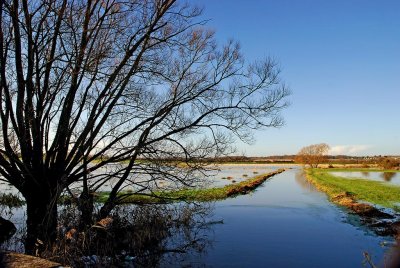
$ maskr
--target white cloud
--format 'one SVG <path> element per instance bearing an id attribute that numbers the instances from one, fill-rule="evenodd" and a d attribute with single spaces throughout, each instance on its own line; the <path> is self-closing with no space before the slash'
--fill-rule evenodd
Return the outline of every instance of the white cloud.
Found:
<path id="1" fill-rule="evenodd" d="M 369 145 L 334 145 L 336 146 L 331 146 L 331 148 L 329 152 L 329 154 L 334 155 L 352 155 L 357 154 L 361 152 L 365 151 L 371 148 L 371 146 Z"/>

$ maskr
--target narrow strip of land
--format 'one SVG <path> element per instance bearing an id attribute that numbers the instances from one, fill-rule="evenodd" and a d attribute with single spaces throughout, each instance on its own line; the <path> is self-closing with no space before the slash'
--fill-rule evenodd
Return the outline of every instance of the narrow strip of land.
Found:
<path id="1" fill-rule="evenodd" d="M 307 178 L 318 187 L 317 188 L 327 193 L 330 198 L 335 200 L 339 196 L 344 194 L 351 195 L 354 200 L 364 201 L 392 209 L 396 211 L 400 211 L 399 201 L 400 203 L 400 186 L 392 185 L 382 182 L 363 179 L 338 177 L 330 174 L 331 169 L 307 169 Z M 349 172 L 354 170 L 345 170 Z"/>
<path id="2" fill-rule="evenodd" d="M 269 173 L 259 175 L 240 182 L 220 187 L 208 188 L 189 188 L 172 191 L 158 191 L 148 195 L 146 194 L 132 194 L 121 192 L 121 203 L 158 203 L 163 202 L 186 201 L 214 201 L 221 200 L 239 195 L 247 194 L 253 191 L 269 178 L 286 170 L 284 169 L 279 169 Z M 97 202 L 104 202 L 108 196 L 108 192 L 104 192 L 95 198 Z"/>
<path id="3" fill-rule="evenodd" d="M 306 169 L 306 176 L 308 180 L 316 186 L 316 188 L 326 193 L 332 202 L 336 203 L 349 209 L 354 213 L 360 216 L 362 221 L 370 227 L 377 233 L 384 235 L 390 235 L 399 236 L 399 232 L 400 222 L 396 221 L 395 213 L 400 211 L 400 187 L 393 185 L 389 185 L 382 182 L 361 179 L 345 178 L 336 176 L 329 174 L 330 170 L 322 169 Z M 394 213 L 389 213 L 377 208 L 376 205 L 392 209 Z M 391 222 L 383 219 L 393 219 Z"/>
<path id="4" fill-rule="evenodd" d="M 61 264 L 44 259 L 28 255 L 18 253 L 10 252 L 3 252 L 1 253 L 0 254 L 0 267 L 17 268 L 26 268 L 37 267 L 46 268 L 61 267 Z"/>

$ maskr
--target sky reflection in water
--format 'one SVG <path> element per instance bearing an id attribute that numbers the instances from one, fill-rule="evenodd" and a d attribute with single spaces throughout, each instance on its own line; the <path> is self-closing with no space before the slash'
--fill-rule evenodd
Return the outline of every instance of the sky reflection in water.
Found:
<path id="1" fill-rule="evenodd" d="M 376 236 L 361 226 L 357 224 L 357 217 L 351 216 L 344 210 L 329 202 L 324 194 L 319 192 L 305 180 L 300 169 L 294 168 L 268 179 L 264 184 L 251 194 L 240 196 L 215 203 L 212 220 L 223 220 L 224 224 L 214 224 L 204 231 L 204 237 L 208 240 L 206 249 L 202 253 L 191 252 L 178 258 L 180 267 L 330 267 L 363 267 L 363 252 L 368 252 L 376 264 L 381 263 L 389 247 L 382 247 L 381 243 L 386 242 L 393 243 L 391 239 Z M 239 180 L 244 179 L 243 174 L 248 174 L 249 177 L 271 171 L 278 168 L 259 164 L 257 167 L 249 166 L 221 166 L 222 172 L 214 179 L 215 183 L 227 184 L 232 182 L 221 178 L 231 176 Z M 161 262 L 161 266 L 166 267 L 171 266 L 175 267 L 179 263 L 166 257 Z M 19 226 L 23 225 L 23 212 L 19 210 L 13 218 Z"/>
<path id="2" fill-rule="evenodd" d="M 391 184 L 400 185 L 400 173 L 398 172 L 330 172 L 330 174 L 341 177 L 350 178 L 357 178 L 370 180 L 386 182 Z"/>
<path id="3" fill-rule="evenodd" d="M 391 242 L 390 238 L 377 237 L 360 226 L 349 224 L 350 221 L 355 222 L 346 212 L 329 202 L 324 194 L 316 191 L 314 187 L 308 184 L 296 168 L 280 174 L 265 182 L 263 186 L 252 194 L 222 201 L 216 203 L 215 218 L 224 220 L 224 224 L 214 225 L 214 240 L 211 247 L 207 250 L 206 254 L 186 260 L 186 264 L 197 266 L 201 264 L 212 267 L 363 267 L 363 252 L 368 252 L 377 265 L 381 262 L 388 247 L 382 247 L 381 243 L 387 241 Z"/>

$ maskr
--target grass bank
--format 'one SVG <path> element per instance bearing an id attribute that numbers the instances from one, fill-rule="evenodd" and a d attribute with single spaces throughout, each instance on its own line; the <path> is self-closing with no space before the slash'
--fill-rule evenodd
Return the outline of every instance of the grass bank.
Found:
<path id="1" fill-rule="evenodd" d="M 246 194 L 254 190 L 269 178 L 286 170 L 284 169 L 279 169 L 276 171 L 259 175 L 238 183 L 235 183 L 221 187 L 195 189 L 191 188 L 173 191 L 159 191 L 155 192 L 151 195 L 141 194 L 135 194 L 124 192 L 120 193 L 121 203 L 154 203 L 180 201 L 214 201 L 221 200 L 243 194 Z M 108 197 L 109 192 L 101 192 L 96 198 L 96 202 L 105 202 Z"/>
<path id="2" fill-rule="evenodd" d="M 351 168 L 335 167 L 333 168 L 326 168 L 320 169 L 328 172 L 400 172 L 400 170 L 391 170 L 375 168 Z"/>
<path id="3" fill-rule="evenodd" d="M 306 172 L 308 180 L 312 182 L 318 189 L 326 193 L 330 198 L 334 202 L 351 208 L 356 205 L 360 201 L 365 201 L 374 204 L 392 209 L 399 212 L 400 208 L 399 204 L 400 200 L 400 186 L 389 185 L 382 182 L 360 179 L 338 177 L 328 173 L 334 171 L 366 171 L 371 172 L 374 170 L 366 169 L 344 169 L 346 170 L 338 169 L 307 169 Z"/>

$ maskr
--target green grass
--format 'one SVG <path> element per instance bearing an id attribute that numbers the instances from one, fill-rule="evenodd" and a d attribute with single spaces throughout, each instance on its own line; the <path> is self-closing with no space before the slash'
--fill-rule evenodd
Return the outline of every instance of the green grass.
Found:
<path id="1" fill-rule="evenodd" d="M 374 168 L 323 168 L 325 169 L 320 169 L 321 171 L 326 172 L 400 172 L 400 170 L 390 170 Z"/>
<path id="2" fill-rule="evenodd" d="M 138 194 L 133 194 L 125 192 L 118 193 L 120 197 L 124 197 L 121 203 L 157 203 L 162 202 L 185 201 L 214 201 L 221 200 L 241 194 L 244 194 L 254 190 L 268 178 L 276 174 L 283 172 L 284 169 L 273 172 L 259 175 L 237 183 L 233 183 L 222 187 L 206 188 L 189 188 L 172 191 L 155 191 L 152 195 Z M 96 197 L 96 202 L 104 202 L 108 199 L 109 192 L 101 192 Z"/>
<path id="3" fill-rule="evenodd" d="M 389 185 L 382 182 L 363 179 L 347 178 L 340 177 L 329 174 L 330 171 L 337 171 L 333 169 L 306 169 L 308 179 L 316 185 L 321 190 L 325 192 L 332 198 L 346 192 L 351 194 L 357 200 L 369 202 L 378 205 L 400 211 L 400 206 L 396 203 L 400 202 L 400 186 Z M 344 171 L 361 171 L 359 170 L 347 169 Z"/>

